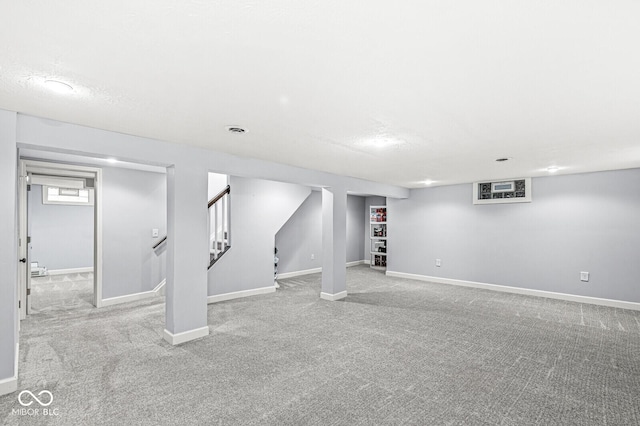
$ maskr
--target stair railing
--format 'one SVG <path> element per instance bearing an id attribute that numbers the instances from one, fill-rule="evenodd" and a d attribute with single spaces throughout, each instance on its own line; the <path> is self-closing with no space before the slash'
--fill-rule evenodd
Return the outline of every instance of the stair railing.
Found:
<path id="1" fill-rule="evenodd" d="M 228 186 L 208 202 L 209 209 L 210 243 L 210 268 L 231 246 L 230 223 L 230 186 Z"/>
<path id="2" fill-rule="evenodd" d="M 230 187 L 229 185 L 208 202 L 209 222 L 209 243 L 210 259 L 209 268 L 224 255 L 231 246 L 230 219 Z M 151 248 L 155 250 L 168 240 L 166 235 Z"/>

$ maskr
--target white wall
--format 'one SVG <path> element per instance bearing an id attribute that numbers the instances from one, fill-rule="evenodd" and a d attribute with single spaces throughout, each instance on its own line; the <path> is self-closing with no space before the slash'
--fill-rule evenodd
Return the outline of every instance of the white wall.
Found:
<path id="1" fill-rule="evenodd" d="M 166 257 L 164 245 L 160 250 L 153 251 L 151 247 L 160 240 L 152 237 L 152 228 L 158 228 L 160 238 L 167 234 L 167 183 L 165 174 L 118 168 L 104 167 L 103 175 L 103 299 L 149 291 L 158 285 L 166 276 Z"/>
<path id="2" fill-rule="evenodd" d="M 28 198 L 30 215 L 29 222 L 31 240 L 30 249 L 30 261 L 37 261 L 41 267 L 45 267 L 50 270 L 82 268 L 93 268 L 94 234 L 94 206 L 74 205 L 42 204 L 42 185 L 31 185 Z"/>
<path id="3" fill-rule="evenodd" d="M 305 186 L 230 176 L 231 192 L 231 248 L 209 271 L 209 279 L 208 292 L 210 296 L 245 290 L 274 286 L 274 258 L 275 236 L 277 232 L 311 193 L 311 189 Z"/>
<path id="4" fill-rule="evenodd" d="M 532 179 L 533 203 L 472 205 L 472 184 L 438 187 L 411 191 L 411 198 L 404 200 L 388 199 L 388 221 L 390 254 L 387 270 L 415 274 L 632 302 L 640 302 L 640 264 L 638 256 L 640 244 L 640 169 L 538 178 Z M 580 282 L 580 271 L 591 272 L 590 283 Z M 435 258 L 442 259 L 442 267 L 435 267 Z"/>
<path id="5" fill-rule="evenodd" d="M 224 174 L 214 173 L 210 172 L 208 175 L 208 199 L 210 200 L 218 194 L 227 187 L 228 183 L 228 176 Z"/>

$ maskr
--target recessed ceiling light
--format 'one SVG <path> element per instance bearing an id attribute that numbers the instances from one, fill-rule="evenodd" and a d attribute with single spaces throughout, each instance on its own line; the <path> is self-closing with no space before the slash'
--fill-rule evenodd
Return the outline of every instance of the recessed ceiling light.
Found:
<path id="1" fill-rule="evenodd" d="M 423 181 L 422 183 L 427 186 L 430 185 L 431 185 L 436 182 L 432 180 L 428 180 L 430 179 Z"/>
<path id="2" fill-rule="evenodd" d="M 66 83 L 56 80 L 48 79 L 44 81 L 44 85 L 50 90 L 60 94 L 70 94 L 74 92 L 74 88 L 70 85 Z"/>
<path id="3" fill-rule="evenodd" d="M 231 133 L 239 134 L 248 132 L 246 131 L 248 130 L 244 128 L 239 126 L 226 126 L 226 130 Z"/>
<path id="4" fill-rule="evenodd" d="M 550 173 L 554 173 L 558 171 L 560 169 L 556 166 L 551 166 L 547 168 L 547 171 Z"/>
<path id="5" fill-rule="evenodd" d="M 498 158 L 494 161 L 499 162 L 504 162 L 508 161 L 512 159 L 511 157 L 501 157 L 503 158 Z"/>

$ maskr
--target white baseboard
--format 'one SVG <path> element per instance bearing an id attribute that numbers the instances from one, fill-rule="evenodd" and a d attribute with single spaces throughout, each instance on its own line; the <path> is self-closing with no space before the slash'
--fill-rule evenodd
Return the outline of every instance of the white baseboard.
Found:
<path id="1" fill-rule="evenodd" d="M 257 295 L 271 293 L 277 291 L 275 286 L 266 287 L 260 288 L 227 293 L 216 295 L 208 296 L 207 303 L 210 304 L 229 300 Z"/>
<path id="2" fill-rule="evenodd" d="M 476 282 L 429 276 L 390 271 L 386 271 L 386 275 L 393 277 L 404 278 L 422 281 L 437 283 L 484 289 L 496 291 L 520 294 L 583 303 L 633 310 L 640 310 L 640 303 L 600 298 L 561 293 L 539 290 L 506 286 L 494 284 Z"/>
<path id="3" fill-rule="evenodd" d="M 12 393 L 18 390 L 18 374 L 19 352 L 19 343 L 16 343 L 15 355 L 14 366 L 14 373 L 13 377 L 8 378 L 0 380 L 0 396 Z"/>
<path id="4" fill-rule="evenodd" d="M 362 262 L 365 264 L 370 265 L 371 261 L 370 263 L 370 259 L 366 259 Z"/>
<path id="5" fill-rule="evenodd" d="M 322 272 L 322 267 L 317 267 L 319 268 L 316 268 L 305 270 L 291 272 L 283 273 L 278 273 L 278 279 L 285 279 L 300 276 L 318 273 Z"/>
<path id="6" fill-rule="evenodd" d="M 94 271 L 94 267 L 86 267 L 82 268 L 61 269 L 53 270 L 48 270 L 47 273 L 49 275 L 54 275 L 73 274 L 86 273 L 90 273 Z"/>
<path id="7" fill-rule="evenodd" d="M 0 380 L 0 396 L 9 394 L 14 392 L 17 391 L 17 384 L 18 380 L 17 377 L 11 377 L 6 379 Z"/>
<path id="8" fill-rule="evenodd" d="M 156 296 L 163 296 L 165 295 L 166 283 L 166 279 L 164 279 L 154 288 L 153 292 L 157 293 L 156 294 Z"/>
<path id="9" fill-rule="evenodd" d="M 298 271 L 283 273 L 278 273 L 278 279 L 283 279 L 290 278 L 298 276 L 313 274 L 322 272 L 322 267 L 318 267 L 320 268 L 315 268 L 311 269 Z M 360 261 L 347 262 L 345 267 L 351 267 L 368 263 L 366 260 L 358 260 Z"/>
<path id="10" fill-rule="evenodd" d="M 209 326 L 205 326 L 200 328 L 174 334 L 165 329 L 164 332 L 164 339 L 172 345 L 176 345 L 181 344 L 186 342 L 204 337 L 209 335 Z"/>
<path id="11" fill-rule="evenodd" d="M 327 300 L 330 301 L 336 301 L 347 297 L 347 292 L 346 290 L 335 294 L 331 294 L 322 292 L 320 294 L 321 299 Z"/>
<path id="12" fill-rule="evenodd" d="M 101 302 L 100 307 L 104 307 L 109 306 L 141 300 L 164 295 L 165 289 L 166 279 L 160 283 L 151 291 L 144 292 L 127 295 L 104 299 L 103 298 Z"/>

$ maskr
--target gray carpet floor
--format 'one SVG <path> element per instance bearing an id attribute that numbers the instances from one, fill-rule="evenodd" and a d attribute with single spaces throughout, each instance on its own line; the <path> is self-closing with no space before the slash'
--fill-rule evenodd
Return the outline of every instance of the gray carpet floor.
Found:
<path id="1" fill-rule="evenodd" d="M 162 340 L 164 306 L 161 298 L 96 310 L 79 302 L 42 310 L 21 323 L 19 390 L 51 390 L 59 415 L 48 418 L 11 415 L 11 410 L 19 407 L 16 394 L 0 397 L 0 419 L 6 424 L 109 424 L 132 425 L 160 424 L 289 425 L 366 425 L 389 424 L 448 425 L 640 425 L 640 312 L 392 278 L 366 267 L 348 268 L 348 299 L 335 302 L 319 300 L 320 274 L 282 280 L 276 293 L 208 305 L 210 336 L 174 348 Z"/>
<path id="2" fill-rule="evenodd" d="M 81 273 L 54 275 L 39 277 L 33 277 L 31 280 L 31 298 L 30 298 L 32 314 L 50 313 L 55 315 L 57 311 L 65 312 L 77 308 L 93 308 L 93 272 L 87 273 Z"/>

